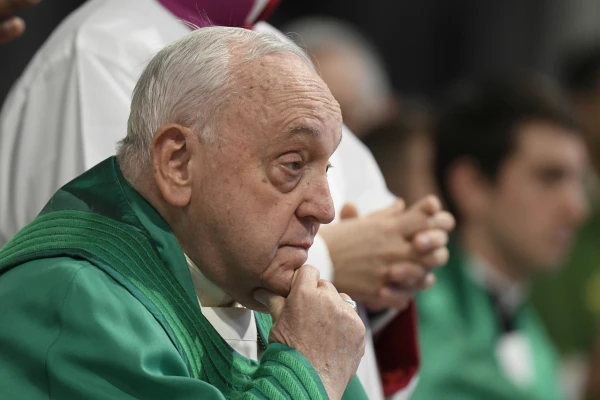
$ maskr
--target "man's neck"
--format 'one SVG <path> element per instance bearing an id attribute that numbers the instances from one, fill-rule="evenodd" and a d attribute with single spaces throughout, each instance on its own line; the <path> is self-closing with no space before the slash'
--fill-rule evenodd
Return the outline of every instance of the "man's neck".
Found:
<path id="1" fill-rule="evenodd" d="M 525 274 L 526 268 L 517 261 L 512 259 L 509 255 L 505 254 L 495 245 L 491 241 L 486 233 L 482 228 L 472 227 L 465 227 L 459 231 L 459 238 L 464 249 L 471 255 L 483 261 L 484 264 L 493 270 L 493 273 L 498 275 L 508 282 L 519 284 L 525 283 L 529 280 L 527 274 Z"/>
<path id="2" fill-rule="evenodd" d="M 520 309 L 526 300 L 528 282 L 527 275 L 521 271 L 526 271 L 524 266 L 514 260 L 510 260 L 498 247 L 493 245 L 483 230 L 479 231 L 475 229 L 463 229 L 459 234 L 461 242 L 467 254 L 466 266 L 468 274 L 491 295 L 497 307 L 503 311 L 503 316 L 512 315 Z"/>
<path id="3" fill-rule="evenodd" d="M 222 294 L 229 293 L 223 284 L 227 279 L 225 267 L 209 243 L 210 232 L 193 230 L 194 226 L 207 226 L 204 222 L 189 217 L 182 208 L 169 205 L 161 196 L 160 191 L 156 185 L 136 186 L 132 185 L 156 210 L 164 219 L 177 239 L 187 259 L 192 262 L 193 266 L 199 272 L 193 282 L 197 293 L 199 289 L 197 285 L 200 281 L 200 292 L 216 298 L 210 298 L 206 304 L 213 306 L 221 306 L 231 303 L 233 299 Z M 218 293 L 212 296 L 210 293 Z"/>
<path id="4" fill-rule="evenodd" d="M 199 302 L 202 307 L 223 307 L 232 306 L 235 302 L 227 293 L 205 276 L 200 269 L 189 256 L 185 254 L 192 280 Z"/>

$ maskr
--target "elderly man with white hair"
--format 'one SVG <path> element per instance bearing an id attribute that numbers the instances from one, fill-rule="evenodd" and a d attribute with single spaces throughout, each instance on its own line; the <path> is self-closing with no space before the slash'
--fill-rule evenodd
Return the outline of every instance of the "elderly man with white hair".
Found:
<path id="1" fill-rule="evenodd" d="M 320 224 L 333 221 L 334 211 L 327 180 L 328 161 L 341 140 L 342 121 L 338 104 L 301 51 L 271 35 L 237 28 L 214 27 L 195 31 L 159 52 L 144 70 L 133 95 L 128 131 L 115 158 L 110 157 L 57 191 L 38 218 L 23 229 L 0 251 L 0 311 L 3 327 L 0 331 L 0 398 L 47 399 L 221 399 L 225 398 L 266 399 L 362 399 L 367 397 L 354 375 L 364 350 L 364 327 L 349 297 L 338 293 L 332 284 L 319 278 L 319 271 L 303 263 Z"/>
<path id="2" fill-rule="evenodd" d="M 11 91 L 0 113 L 0 247 L 20 229 L 36 217 L 48 199 L 63 185 L 113 154 L 116 143 L 124 136 L 130 111 L 131 93 L 146 64 L 159 50 L 193 30 L 194 26 L 225 25 L 276 33 L 283 41 L 292 42 L 263 21 L 278 1 L 272 0 L 89 0 L 61 23 L 35 56 Z M 347 293 L 360 304 L 368 305 L 371 311 L 385 310 L 368 321 L 364 309 L 359 309 L 367 327 L 365 353 L 357 373 L 370 399 L 381 400 L 386 396 L 407 397 L 414 386 L 419 363 L 414 307 L 411 301 L 415 291 L 430 287 L 433 282 L 432 268 L 445 264 L 448 257 L 447 232 L 453 225 L 452 217 L 442 210 L 438 199 L 428 198 L 407 209 L 389 193 L 374 159 L 362 143 L 344 125 L 343 140 L 331 158 L 334 167 L 328 175 L 336 216 L 333 224 L 322 227 L 308 253 L 308 263 L 319 269 L 321 278 L 331 281 L 339 291 Z M 380 330 L 374 347 L 370 327 Z"/>

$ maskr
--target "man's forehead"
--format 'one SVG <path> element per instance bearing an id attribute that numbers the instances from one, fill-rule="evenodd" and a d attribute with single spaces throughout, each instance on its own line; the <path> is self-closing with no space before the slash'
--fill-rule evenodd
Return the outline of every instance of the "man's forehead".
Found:
<path id="1" fill-rule="evenodd" d="M 571 128 L 554 122 L 536 121 L 524 122 L 517 131 L 515 149 L 528 152 L 537 152 L 553 150 L 563 146 L 576 147 L 580 147 L 584 146 L 583 138 L 578 132 Z"/>
<path id="2" fill-rule="evenodd" d="M 237 63 L 233 62 L 232 74 L 236 84 L 244 86 L 249 89 L 261 88 L 264 89 L 269 89 L 275 86 L 291 85 L 302 79 L 318 77 L 315 71 L 303 60 L 295 54 L 279 52 L 264 55 L 252 60 Z"/>
<path id="3" fill-rule="evenodd" d="M 515 155 L 526 164 L 534 168 L 559 168 L 572 169 L 570 168 L 582 169 L 586 163 L 586 155 L 585 146 L 583 140 L 577 133 L 565 129 L 563 130 L 545 131 L 541 130 L 524 135 L 521 135 L 515 150 Z"/>
<path id="4" fill-rule="evenodd" d="M 233 99 L 243 101 L 242 107 L 246 109 L 252 109 L 265 111 L 285 108 L 289 111 L 301 108 L 314 114 L 330 114 L 334 117 L 337 113 L 341 119 L 339 106 L 326 85 L 314 70 L 297 56 L 284 54 L 275 54 L 264 56 L 250 62 L 245 66 L 240 68 L 233 78 L 234 92 L 238 95 Z"/>
<path id="5" fill-rule="evenodd" d="M 230 109 L 237 123 L 242 123 L 249 128 L 254 127 L 255 134 L 268 136 L 277 142 L 303 136 L 315 137 L 333 136 L 335 141 L 332 145 L 337 146 L 339 134 L 335 131 L 341 128 L 341 110 L 325 84 L 312 68 L 307 65 L 302 59 L 292 54 L 276 53 L 260 57 L 254 60 L 237 65 L 238 71 L 233 76 Z"/>

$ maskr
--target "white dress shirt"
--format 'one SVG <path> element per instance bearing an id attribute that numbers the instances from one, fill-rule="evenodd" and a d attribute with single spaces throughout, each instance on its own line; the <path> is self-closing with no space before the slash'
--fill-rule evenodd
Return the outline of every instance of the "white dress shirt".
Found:
<path id="1" fill-rule="evenodd" d="M 245 357 L 255 360 L 259 360 L 263 349 L 260 343 L 254 315 L 252 311 L 243 307 L 237 303 L 221 289 L 205 277 L 193 261 L 186 254 L 186 258 L 198 300 L 202 313 L 223 339 L 236 351 Z"/>

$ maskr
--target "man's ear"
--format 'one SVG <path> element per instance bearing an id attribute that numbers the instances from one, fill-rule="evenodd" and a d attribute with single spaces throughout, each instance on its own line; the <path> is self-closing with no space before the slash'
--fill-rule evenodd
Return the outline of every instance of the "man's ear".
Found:
<path id="1" fill-rule="evenodd" d="M 446 178 L 447 179 L 449 195 L 453 200 L 461 219 L 477 218 L 485 213 L 487 207 L 489 195 L 489 182 L 482 174 L 475 160 L 463 159 L 454 163 L 448 170 Z"/>
<path id="2" fill-rule="evenodd" d="M 188 205 L 191 199 L 192 191 L 192 174 L 193 170 L 191 161 L 194 145 L 192 141 L 195 136 L 189 128 L 176 124 L 169 124 L 160 127 L 154 135 L 151 146 L 151 157 L 154 177 L 157 186 L 164 200 L 171 205 L 175 207 L 184 207 Z"/>

